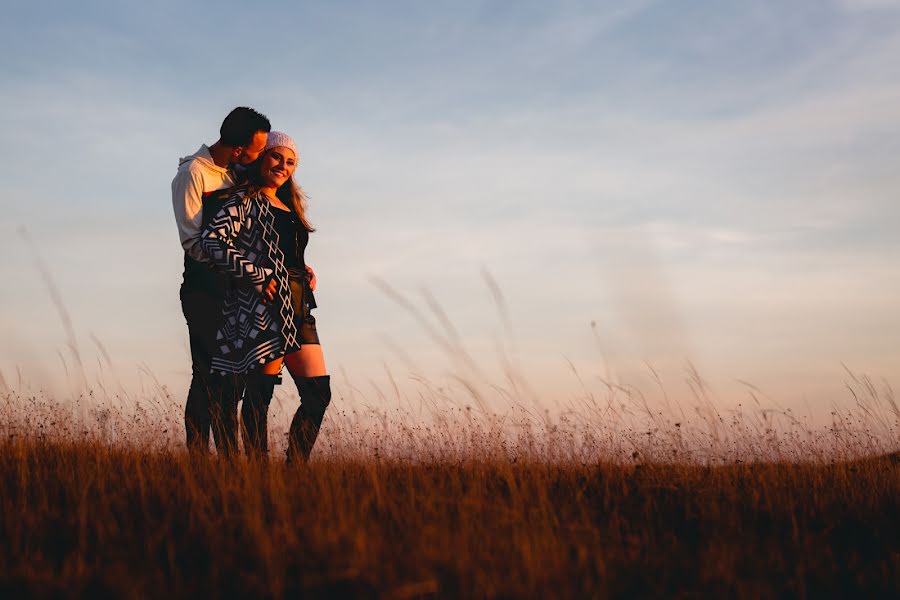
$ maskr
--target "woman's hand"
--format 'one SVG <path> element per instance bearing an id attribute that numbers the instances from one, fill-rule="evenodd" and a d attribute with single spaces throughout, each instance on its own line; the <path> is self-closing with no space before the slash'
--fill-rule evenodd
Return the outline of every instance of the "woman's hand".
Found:
<path id="1" fill-rule="evenodd" d="M 316 276 L 314 270 L 308 265 L 306 265 L 306 269 L 308 273 L 310 278 L 309 283 L 311 291 L 315 291 L 316 287 Z"/>
<path id="2" fill-rule="evenodd" d="M 274 277 L 270 277 L 267 282 L 263 284 L 263 288 L 261 294 L 263 303 L 267 303 L 273 299 L 277 288 L 277 283 Z"/>

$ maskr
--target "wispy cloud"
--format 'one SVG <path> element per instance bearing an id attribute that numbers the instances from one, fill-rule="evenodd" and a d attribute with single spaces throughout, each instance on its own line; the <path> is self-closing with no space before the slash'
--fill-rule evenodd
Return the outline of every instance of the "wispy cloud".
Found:
<path id="1" fill-rule="evenodd" d="M 312 196 L 311 216 L 318 227 L 309 254 L 321 277 L 322 327 L 334 341 L 333 360 L 365 369 L 380 331 L 425 358 L 427 340 L 368 283 L 373 274 L 406 292 L 427 286 L 473 346 L 489 345 L 497 324 L 478 272 L 487 265 L 502 287 L 522 345 L 537 364 L 574 346 L 573 360 L 593 357 L 589 322 L 604 332 L 605 351 L 623 361 L 712 357 L 718 365 L 771 361 L 770 341 L 813 372 L 844 339 L 855 356 L 881 366 L 889 359 L 883 336 L 898 335 L 889 303 L 900 296 L 900 284 L 889 260 L 898 251 L 895 157 L 900 146 L 900 20 L 896 2 L 672 3 L 634 1 L 615 5 L 468 2 L 446 6 L 399 3 L 380 6 L 320 3 L 278 5 L 293 34 L 280 47 L 290 58 L 269 56 L 271 24 L 221 40 L 234 23 L 257 23 L 257 9 L 242 2 L 210 6 L 82 3 L 37 17 L 34 8 L 16 8 L 0 27 L 0 49 L 22 58 L 1 65 L 0 126 L 7 135 L 0 162 L 9 228 L 26 223 L 57 275 L 72 310 L 117 357 L 158 356 L 167 373 L 183 368 L 183 328 L 177 304 L 179 257 L 168 189 L 177 158 L 214 139 L 220 118 L 235 104 L 255 105 L 301 142 L 301 179 Z M 39 295 L 39 281 L 25 266 L 25 251 L 7 234 L 0 249 L 17 259 L 0 264 L 0 274 Z M 4 330 L 38 319 L 47 306 L 3 295 Z M 795 340 L 800 333 L 820 342 L 804 354 Z M 880 290 L 870 296 L 842 288 L 841 282 Z"/>

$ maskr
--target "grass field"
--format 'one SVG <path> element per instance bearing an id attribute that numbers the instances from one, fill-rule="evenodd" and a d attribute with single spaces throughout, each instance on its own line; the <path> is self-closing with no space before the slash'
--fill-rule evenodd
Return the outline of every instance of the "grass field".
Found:
<path id="1" fill-rule="evenodd" d="M 859 379 L 854 409 L 835 415 L 831 428 L 814 429 L 787 415 L 779 421 L 767 412 L 741 414 L 728 420 L 713 414 L 690 422 L 664 420 L 650 409 L 641 425 L 615 410 L 616 402 L 584 403 L 579 414 L 527 421 L 450 405 L 422 421 L 382 415 L 364 420 L 336 409 L 330 416 L 314 461 L 289 469 L 275 453 L 268 463 L 189 456 L 176 443 L 157 445 L 99 435 L 124 416 L 93 412 L 102 427 L 91 433 L 46 402 L 7 392 L 0 449 L 0 598 L 242 598 L 697 597 L 896 597 L 900 592 L 900 459 L 896 453 L 899 416 L 894 398 Z M 165 427 L 144 414 L 127 426 L 152 438 Z"/>
<path id="2" fill-rule="evenodd" d="M 752 464 L 711 467 L 676 465 L 555 465 L 487 459 L 437 464 L 327 459 L 302 468 L 215 460 L 190 460 L 185 454 L 111 449 L 96 445 L 20 441 L 0 446 L 0 476 L 4 490 L 0 504 L 0 597 L 182 598 L 193 597 L 574 597 L 621 596 L 676 597 L 694 594 L 746 598 L 793 596 L 887 597 L 900 591 L 900 463 L 889 457 L 829 465 Z"/>

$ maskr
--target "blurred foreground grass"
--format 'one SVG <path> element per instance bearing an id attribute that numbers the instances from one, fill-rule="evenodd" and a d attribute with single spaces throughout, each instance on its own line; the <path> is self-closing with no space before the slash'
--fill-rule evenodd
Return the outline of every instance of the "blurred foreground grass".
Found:
<path id="1" fill-rule="evenodd" d="M 40 394 L 6 388 L 0 396 L 0 598 L 286 598 L 735 597 L 898 597 L 900 591 L 900 410 L 890 387 L 848 372 L 851 404 L 832 411 L 830 425 L 816 425 L 785 410 L 765 409 L 750 390 L 757 409 L 721 411 L 693 372 L 693 405 L 651 401 L 634 389 L 609 384 L 604 395 L 586 392 L 552 414 L 522 403 L 505 413 L 492 412 L 474 384 L 459 392 L 430 384 L 408 411 L 357 410 L 342 396 L 334 402 L 311 464 L 287 468 L 278 449 L 293 405 L 273 408 L 273 458 L 268 463 L 190 456 L 182 449 L 181 404 L 162 391 L 149 399 L 90 393 L 59 402 Z"/>
<path id="2" fill-rule="evenodd" d="M 900 591 L 900 465 L 896 454 L 846 460 L 748 462 L 720 465 L 676 462 L 542 459 L 534 452 L 508 453 L 496 437 L 493 453 L 484 431 L 460 428 L 458 442 L 472 450 L 439 458 L 341 456 L 334 443 L 309 465 L 291 468 L 276 459 L 266 464 L 190 456 L 177 448 L 130 447 L 64 436 L 8 435 L 0 444 L 0 598 L 242 598 L 619 597 L 895 597 Z"/>

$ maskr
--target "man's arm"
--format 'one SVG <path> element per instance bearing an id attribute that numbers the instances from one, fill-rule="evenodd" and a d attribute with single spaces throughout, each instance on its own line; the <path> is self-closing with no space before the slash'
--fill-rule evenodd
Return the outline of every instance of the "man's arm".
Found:
<path id="1" fill-rule="evenodd" d="M 199 262 L 205 263 L 209 261 L 200 246 L 202 216 L 202 206 L 203 184 L 201 176 L 188 170 L 178 172 L 172 182 L 172 191 L 173 207 L 181 244 L 187 254 Z"/>

